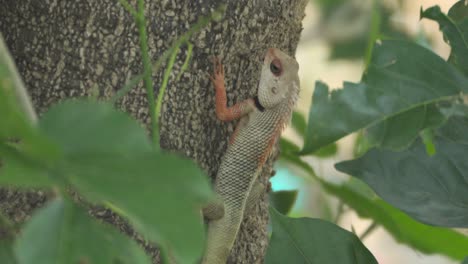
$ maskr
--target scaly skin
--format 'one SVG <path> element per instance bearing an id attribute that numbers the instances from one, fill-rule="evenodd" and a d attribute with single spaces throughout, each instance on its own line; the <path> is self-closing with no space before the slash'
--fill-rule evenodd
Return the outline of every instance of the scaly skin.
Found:
<path id="1" fill-rule="evenodd" d="M 216 113 L 219 120 L 228 121 L 242 118 L 232 136 L 227 150 L 223 158 L 216 178 L 215 189 L 222 202 L 215 205 L 209 211 L 224 211 L 224 216 L 218 217 L 223 214 L 218 212 L 217 217 L 206 216 L 210 219 L 208 228 L 207 247 L 202 264 L 221 264 L 226 263 L 235 240 L 248 203 L 252 203 L 255 197 L 259 196 L 253 189 L 259 190 L 255 185 L 257 177 L 265 163 L 278 139 L 285 125 L 289 122 L 293 108 L 299 92 L 298 64 L 295 60 L 277 49 L 270 48 L 266 53 L 258 90 L 258 96 L 254 99 L 248 99 L 231 107 L 227 107 L 226 93 L 224 83 L 224 69 L 218 59 L 214 60 L 215 73 L 211 77 L 216 93 Z"/>

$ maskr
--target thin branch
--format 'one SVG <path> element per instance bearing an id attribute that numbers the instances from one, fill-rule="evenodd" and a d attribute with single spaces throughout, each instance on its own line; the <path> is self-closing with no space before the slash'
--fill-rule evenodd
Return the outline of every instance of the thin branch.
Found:
<path id="1" fill-rule="evenodd" d="M 150 55 L 149 55 L 147 38 L 146 26 L 146 22 L 144 12 L 144 0 L 138 0 L 138 13 L 136 17 L 135 17 L 137 24 L 139 32 L 140 47 L 143 65 L 144 70 L 143 77 L 144 84 L 147 92 L 147 98 L 149 106 L 149 110 L 151 119 L 151 127 L 152 141 L 154 146 L 158 146 L 158 142 L 159 138 L 155 137 L 158 135 L 154 132 L 157 130 L 157 123 L 155 111 L 155 100 L 154 93 L 152 76 Z"/>
<path id="2" fill-rule="evenodd" d="M 119 0 L 120 4 L 134 17 L 137 17 L 138 15 L 137 11 L 126 1 L 128 0 Z"/>
<path id="3" fill-rule="evenodd" d="M 359 237 L 361 241 L 363 240 L 375 230 L 379 225 L 374 221 L 373 221 L 369 227 L 359 236 L 361 237 Z"/>
<path id="4" fill-rule="evenodd" d="M 180 80 L 181 77 L 183 73 L 187 70 L 192 54 L 193 48 L 193 43 L 192 45 L 189 41 L 187 44 L 188 48 L 186 58 L 177 77 L 176 78 L 177 81 Z"/>
<path id="5" fill-rule="evenodd" d="M 219 7 L 209 15 L 204 17 L 199 18 L 197 22 L 185 33 L 175 40 L 171 46 L 171 48 L 165 51 L 157 61 L 153 65 L 153 72 L 158 71 L 161 66 L 163 62 L 167 60 L 172 53 L 175 47 L 180 47 L 183 43 L 188 42 L 190 37 L 195 33 L 199 31 L 209 23 L 213 20 L 218 22 L 226 10 L 226 5 L 224 4 L 219 6 Z"/>
<path id="6" fill-rule="evenodd" d="M 123 88 L 119 89 L 117 92 L 110 100 L 111 103 L 114 104 L 122 97 L 124 96 L 135 86 L 143 79 L 144 75 L 145 74 L 140 74 L 133 77 L 125 84 Z"/>
<path id="7" fill-rule="evenodd" d="M 171 73 L 177 56 L 178 52 L 181 48 L 177 47 L 173 50 L 173 52 L 170 57 L 166 68 L 163 76 L 163 80 L 161 86 L 159 90 L 156 106 L 156 116 L 158 116 L 158 118 L 160 113 L 162 102 L 162 98 L 165 92 L 168 82 Z"/>
<path id="8" fill-rule="evenodd" d="M 340 200 L 338 205 L 337 212 L 337 213 L 335 217 L 334 222 L 336 224 L 338 224 L 338 222 L 341 218 L 343 214 L 344 210 L 344 203 L 341 201 Z"/>
<path id="9" fill-rule="evenodd" d="M 0 32 L 0 61 L 6 62 L 6 66 L 13 83 L 16 98 L 20 104 L 20 106 L 33 126 L 37 123 L 38 119 L 37 115 L 34 109 L 24 84 L 21 78 L 10 54 L 9 53 L 3 38 L 2 34 Z"/>
<path id="10" fill-rule="evenodd" d="M 368 41 L 364 59 L 366 68 L 368 67 L 371 61 L 372 56 L 372 52 L 376 41 L 379 36 L 380 32 L 381 17 L 379 7 L 378 9 L 379 2 L 376 0 L 374 0 L 372 4 L 371 22 L 371 26 Z"/>

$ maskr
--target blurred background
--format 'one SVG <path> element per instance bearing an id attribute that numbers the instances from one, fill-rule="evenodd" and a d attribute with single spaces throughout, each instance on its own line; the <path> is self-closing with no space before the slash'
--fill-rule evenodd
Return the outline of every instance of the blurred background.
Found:
<path id="1" fill-rule="evenodd" d="M 434 21 L 420 20 L 420 9 L 435 5 L 439 5 L 445 14 L 457 0 L 422 0 L 414 1 L 392 0 L 313 0 L 308 4 L 303 24 L 304 28 L 296 56 L 300 65 L 301 93 L 297 110 L 307 117 L 315 82 L 320 79 L 334 89 L 342 87 L 343 81 L 359 82 L 365 67 L 365 61 L 369 58 L 368 50 L 370 35 L 377 21 L 380 26 L 379 36 L 413 40 L 431 49 L 446 60 L 450 51 L 449 47 L 443 40 L 442 34 Z M 276 175 L 271 180 L 274 191 L 283 190 L 299 190 L 296 202 L 289 215 L 293 217 L 315 217 L 329 220 L 363 237 L 364 243 L 381 264 L 399 263 L 424 264 L 450 264 L 455 262 L 446 257 L 438 255 L 425 255 L 405 245 L 398 243 L 382 227 L 374 226 L 370 220 L 359 218 L 356 213 L 322 190 L 315 181 L 298 169 L 291 167 L 286 163 L 279 162 L 276 166 Z M 333 166 L 336 162 L 353 158 L 356 136 L 351 136 L 341 140 L 338 144 L 337 152 L 333 155 L 325 158 L 319 158 L 315 156 L 307 156 L 303 159 L 311 164 L 318 176 L 324 178 L 328 181 L 337 183 L 348 180 L 348 176 L 337 172 Z M 298 145 L 302 146 L 301 138 L 289 127 L 284 136 Z"/>

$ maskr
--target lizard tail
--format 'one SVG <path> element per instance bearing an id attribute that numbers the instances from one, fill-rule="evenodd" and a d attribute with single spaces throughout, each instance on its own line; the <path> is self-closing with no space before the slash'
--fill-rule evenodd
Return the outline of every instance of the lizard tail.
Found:
<path id="1" fill-rule="evenodd" d="M 207 241 L 207 245 L 205 255 L 202 264 L 222 264 L 226 263 L 236 238 L 236 236 L 240 226 L 242 218 L 242 214 L 235 215 L 227 213 L 224 217 L 218 220 L 210 221 L 208 230 Z M 228 213 L 231 210 L 226 210 Z"/>

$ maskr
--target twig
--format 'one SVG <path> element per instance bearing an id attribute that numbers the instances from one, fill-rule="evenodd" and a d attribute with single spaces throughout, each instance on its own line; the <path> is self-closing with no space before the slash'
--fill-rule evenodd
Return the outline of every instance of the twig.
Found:
<path id="1" fill-rule="evenodd" d="M 188 67 L 191 57 L 193 49 L 193 45 L 189 42 L 187 44 L 188 48 L 186 58 L 177 77 L 176 78 L 177 81 L 180 80 L 180 79 L 182 75 L 186 70 Z"/>
<path id="2" fill-rule="evenodd" d="M 38 120 L 37 115 L 34 109 L 24 84 L 21 78 L 10 54 L 9 53 L 4 41 L 2 34 L 0 32 L 0 61 L 4 61 L 8 70 L 9 74 L 12 79 L 16 98 L 20 104 L 20 106 L 28 119 L 33 125 L 37 123 Z"/>
<path id="3" fill-rule="evenodd" d="M 120 4 L 134 17 L 137 17 L 138 15 L 136 10 L 125 0 L 119 0 Z"/>
<path id="4" fill-rule="evenodd" d="M 374 220 L 369 227 L 361 234 L 359 238 L 360 238 L 361 242 L 363 240 L 375 230 L 378 226 L 378 225 Z"/>
<path id="5" fill-rule="evenodd" d="M 155 111 L 155 102 L 153 86 L 151 66 L 151 62 L 149 54 L 147 41 L 146 22 L 144 12 L 144 0 L 138 0 L 138 13 L 136 17 L 135 17 L 139 32 L 139 36 L 141 53 L 144 71 L 143 75 L 144 75 L 143 79 L 144 83 L 147 93 L 147 98 L 149 106 L 150 111 L 151 123 L 151 127 L 152 141 L 154 146 L 158 145 L 158 140 L 157 135 L 155 132 L 157 129 L 157 123 Z"/>
<path id="6" fill-rule="evenodd" d="M 161 86 L 159 90 L 156 106 L 156 115 L 159 116 L 160 111 L 162 102 L 162 98 L 165 92 L 168 82 L 171 73 L 177 56 L 178 52 L 181 48 L 177 47 L 173 50 L 173 52 L 170 57 L 166 68 L 163 76 L 163 80 Z"/>
<path id="7" fill-rule="evenodd" d="M 125 95 L 135 86 L 143 79 L 144 75 L 145 74 L 140 74 L 133 77 L 124 85 L 124 87 L 117 91 L 117 92 L 110 100 L 111 103 L 114 104 L 122 97 Z"/>

